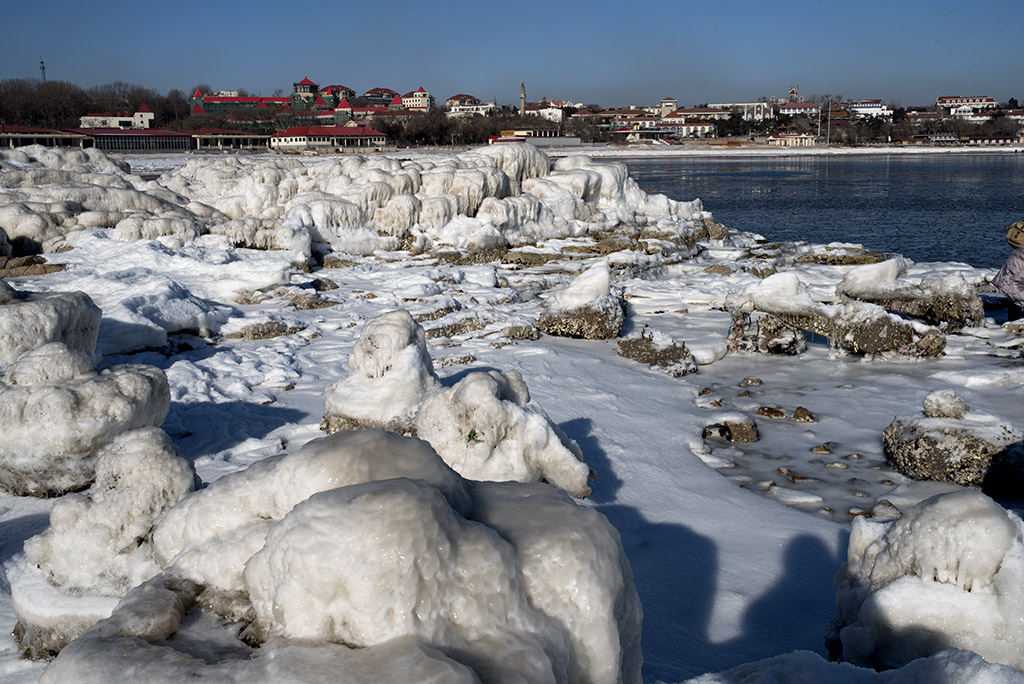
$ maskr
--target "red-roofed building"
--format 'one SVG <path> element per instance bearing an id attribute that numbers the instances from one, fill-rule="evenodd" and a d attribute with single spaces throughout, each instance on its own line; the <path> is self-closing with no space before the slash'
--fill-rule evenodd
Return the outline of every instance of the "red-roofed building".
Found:
<path id="1" fill-rule="evenodd" d="M 364 126 L 345 125 L 347 126 L 310 126 L 292 127 L 274 134 L 270 138 L 271 149 L 284 152 L 309 152 L 332 153 L 387 151 L 394 148 L 389 146 L 387 138 L 383 133 Z"/>
<path id="2" fill-rule="evenodd" d="M 435 101 L 434 97 L 421 86 L 416 91 L 408 93 L 402 96 L 399 103 L 406 109 L 417 111 L 428 111 L 434 107 Z"/>
<path id="3" fill-rule="evenodd" d="M 379 87 L 368 90 L 363 94 L 362 98 L 366 100 L 368 105 L 375 106 L 387 106 L 394 98 L 399 96 L 399 92 L 386 88 Z"/>
<path id="4" fill-rule="evenodd" d="M 350 98 L 355 98 L 356 92 L 352 89 L 343 85 L 331 85 L 320 88 L 319 95 L 329 102 L 333 99 L 335 106 L 341 101 Z"/>

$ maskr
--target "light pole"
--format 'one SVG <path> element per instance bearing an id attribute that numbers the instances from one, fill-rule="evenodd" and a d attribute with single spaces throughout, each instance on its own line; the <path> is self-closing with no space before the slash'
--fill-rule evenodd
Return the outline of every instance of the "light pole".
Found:
<path id="1" fill-rule="evenodd" d="M 832 101 L 830 97 L 828 100 L 828 109 L 827 132 L 826 147 L 830 146 L 830 139 L 831 117 L 831 105 Z"/>

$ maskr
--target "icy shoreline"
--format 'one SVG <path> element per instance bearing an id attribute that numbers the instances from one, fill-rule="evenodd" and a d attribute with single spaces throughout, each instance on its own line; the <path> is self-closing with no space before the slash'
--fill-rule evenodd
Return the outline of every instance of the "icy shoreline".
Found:
<path id="1" fill-rule="evenodd" d="M 405 309 L 424 328 L 425 346 L 443 389 L 454 389 L 475 371 L 517 372 L 554 425 L 579 447 L 596 476 L 584 506 L 602 513 L 617 528 L 644 607 L 644 681 L 677 681 L 797 650 L 818 654 L 781 657 L 781 666 L 823 672 L 825 630 L 836 609 L 833 580 L 845 556 L 848 522 L 882 498 L 902 508 L 954 485 L 912 483 L 883 466 L 881 432 L 895 416 L 915 413 L 934 390 L 953 388 L 973 411 L 1019 426 L 1024 408 L 1004 397 L 1024 379 L 1018 336 L 994 318 L 995 300 L 981 323 L 947 335 L 944 357 L 915 359 L 897 354 L 873 359 L 836 354 L 825 340 L 811 338 L 805 353 L 791 357 L 729 350 L 731 318 L 726 299 L 764 281 L 770 270 L 793 275 L 809 299 L 828 305 L 861 251 L 856 245 L 768 245 L 749 234 L 723 234 L 697 209 L 630 194 L 619 167 L 580 163 L 559 167 L 565 186 L 534 184 L 551 216 L 527 203 L 490 204 L 487 222 L 453 214 L 450 229 L 425 233 L 443 252 L 348 254 L 310 272 L 295 268 L 296 250 L 263 251 L 231 246 L 226 236 L 207 233 L 181 242 L 181 227 L 201 232 L 205 219 L 126 223 L 121 233 L 94 227 L 68 233 L 69 250 L 44 255 L 66 271 L 14 280 L 19 291 L 83 290 L 104 310 L 99 336 L 103 367 L 126 363 L 153 364 L 167 375 L 172 402 L 164 427 L 207 484 L 270 458 L 292 453 L 320 433 L 327 387 L 341 386 L 365 323 L 390 310 Z M 168 189 L 215 203 L 224 211 L 256 210 L 268 224 L 235 224 L 250 229 L 269 227 L 290 208 L 321 202 L 319 211 L 295 210 L 303 228 L 328 240 L 341 223 L 327 204 L 345 201 L 373 218 L 374 240 L 401 235 L 414 202 L 404 198 L 377 219 L 379 206 L 390 206 L 384 183 L 413 183 L 424 168 L 383 166 L 340 170 L 328 160 L 270 157 L 257 174 L 241 173 L 222 157 L 210 156 L 152 186 L 129 178 L 124 182 L 166 198 Z M 683 341 L 698 365 L 695 372 L 673 375 L 619 355 L 616 342 L 537 335 L 533 325 L 556 303 L 582 304 L 615 290 L 628 305 L 622 336 L 646 332 L 661 345 Z M 3 550 L 8 560 L 19 552 L 25 539 L 42 530 L 50 503 L 2 495 Z M 454 200 L 486 206 L 475 190 L 492 179 L 445 158 L 449 168 L 427 169 Z M 983 287 L 993 271 L 956 264 L 912 264 L 901 277 L 912 283 L 950 276 Z M 756 421 L 760 439 L 747 445 L 704 439 L 706 427 L 738 416 Z M 13 638 L 0 637 L 0 673 L 13 682 L 36 681 L 42 666 L 21 661 Z M 450 250 L 459 243 L 480 247 L 530 234 L 541 237 L 474 261 Z M 947 655 L 930 664 L 948 672 L 986 669 L 979 661 Z M 161 240 L 124 240 L 130 226 L 175 229 Z M 597 287 L 579 275 L 602 262 L 608 270 Z M 15 624 L 8 593 L 0 603 L 3 632 Z M 791 420 L 799 406 L 813 414 L 814 424 Z M 860 682 L 873 672 L 830 669 Z M 560 186 L 591 198 L 576 203 Z M 778 409 L 781 419 L 760 413 L 761 407 Z M 475 423 L 463 440 L 477 444 Z M 422 211 L 434 192 L 416 198 Z M 96 206 L 123 212 L 112 202 Z"/>

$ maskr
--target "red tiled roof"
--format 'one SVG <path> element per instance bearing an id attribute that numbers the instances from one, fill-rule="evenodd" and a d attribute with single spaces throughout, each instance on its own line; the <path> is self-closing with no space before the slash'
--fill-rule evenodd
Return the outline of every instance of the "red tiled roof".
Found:
<path id="1" fill-rule="evenodd" d="M 348 102 L 347 98 L 346 98 L 341 101 L 337 107 L 337 109 L 351 109 L 351 107 L 349 103 Z"/>
<path id="2" fill-rule="evenodd" d="M 426 92 L 422 86 L 420 86 L 417 91 L 414 92 L 418 93 L 424 93 Z"/>
<path id="3" fill-rule="evenodd" d="M 314 101 L 314 105 L 317 106 L 327 106 L 326 102 L 323 99 L 319 94 Z"/>
<path id="4" fill-rule="evenodd" d="M 304 79 L 297 84 L 300 85 L 311 85 L 315 86 L 318 85 L 307 78 L 309 77 L 304 77 Z"/>
<path id="5" fill-rule="evenodd" d="M 199 102 L 196 102 L 191 112 L 193 114 L 206 114 L 204 109 Z"/>
<path id="6" fill-rule="evenodd" d="M 320 136 L 383 136 L 384 134 L 368 127 L 324 126 L 304 126 L 302 127 L 292 127 L 287 129 L 273 134 L 272 137 L 297 137 Z"/>
<path id="7" fill-rule="evenodd" d="M 386 88 L 377 87 L 379 88 L 374 88 L 365 92 L 363 96 L 386 96 L 393 97 L 399 95 L 396 91 Z"/>
<path id="8" fill-rule="evenodd" d="M 148 107 L 144 102 L 139 105 L 139 106 L 136 111 L 136 113 L 152 113 Z"/>
<path id="9" fill-rule="evenodd" d="M 197 88 L 193 96 L 195 98 L 200 98 L 204 96 L 199 88 Z"/>
<path id="10" fill-rule="evenodd" d="M 201 98 L 203 102 L 207 103 L 248 104 L 257 104 L 261 102 L 282 103 L 290 102 L 290 97 L 269 97 L 255 96 L 237 97 L 205 96 Z"/>
<path id="11" fill-rule="evenodd" d="M 393 105 L 401 105 L 402 103 L 401 98 L 396 94 L 394 98 L 392 100 L 390 104 Z"/>

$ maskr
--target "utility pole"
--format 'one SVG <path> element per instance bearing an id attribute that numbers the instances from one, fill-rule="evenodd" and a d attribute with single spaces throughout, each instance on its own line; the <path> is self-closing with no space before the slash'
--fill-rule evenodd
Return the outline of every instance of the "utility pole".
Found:
<path id="1" fill-rule="evenodd" d="M 39 63 L 40 65 L 40 69 L 42 76 L 42 83 L 46 84 L 45 65 L 45 64 L 41 56 L 41 58 Z"/>

